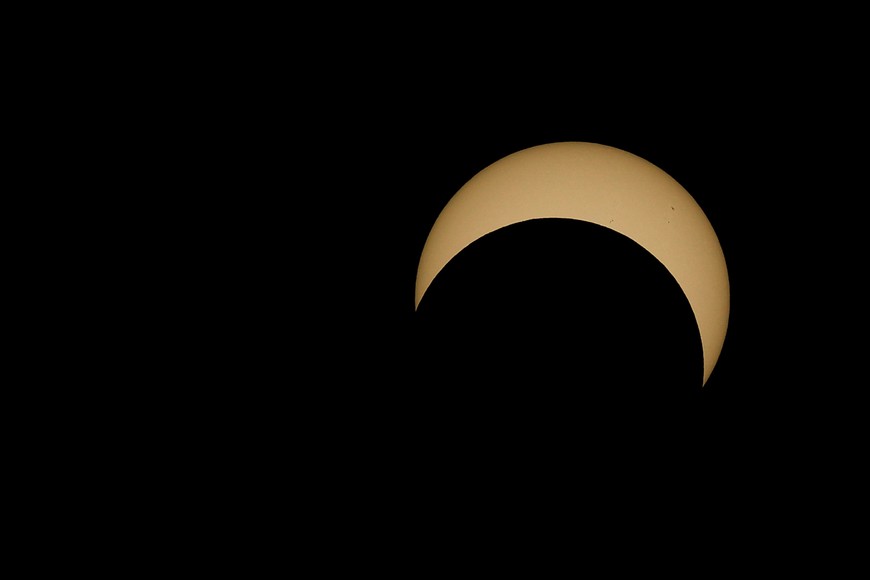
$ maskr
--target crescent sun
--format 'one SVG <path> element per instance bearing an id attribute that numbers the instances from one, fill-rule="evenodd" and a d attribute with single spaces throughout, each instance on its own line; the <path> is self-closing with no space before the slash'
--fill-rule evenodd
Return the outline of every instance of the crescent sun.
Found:
<path id="1" fill-rule="evenodd" d="M 447 203 L 432 226 L 420 256 L 415 289 L 415 310 L 435 277 L 453 257 L 477 239 L 501 228 L 530 219 L 565 218 L 588 222 L 609 228 L 633 240 L 656 258 L 671 274 L 684 292 L 693 311 L 701 339 L 703 356 L 703 386 L 707 382 L 723 348 L 730 311 L 730 286 L 725 258 L 718 238 L 708 218 L 693 197 L 674 179 L 660 168 L 636 155 L 610 146 L 587 142 L 557 142 L 530 147 L 511 154 L 484 168 L 461 187 Z"/>

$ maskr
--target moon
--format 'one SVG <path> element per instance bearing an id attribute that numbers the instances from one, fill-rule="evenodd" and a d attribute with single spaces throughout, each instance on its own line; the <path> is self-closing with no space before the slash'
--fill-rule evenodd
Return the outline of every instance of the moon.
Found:
<path id="1" fill-rule="evenodd" d="M 611 146 L 590 142 L 568 141 L 538 145 L 515 152 L 485 167 L 462 186 L 447 203 L 433 224 L 420 255 L 415 288 L 415 311 L 432 282 L 449 261 L 474 241 L 501 228 L 531 219 L 565 218 L 588 222 L 609 228 L 633 240 L 658 260 L 676 280 L 692 308 L 701 338 L 704 368 L 702 387 L 706 384 L 721 354 L 727 330 L 730 311 L 730 287 L 726 262 L 718 237 L 705 213 L 687 190 L 661 168 L 634 154 Z"/>

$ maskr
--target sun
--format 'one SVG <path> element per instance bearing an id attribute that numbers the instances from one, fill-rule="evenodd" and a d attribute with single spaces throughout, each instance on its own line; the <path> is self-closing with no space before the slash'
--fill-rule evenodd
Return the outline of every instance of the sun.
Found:
<path id="1" fill-rule="evenodd" d="M 606 145 L 586 142 L 558 142 L 531 147 L 506 156 L 480 171 L 456 192 L 435 220 L 422 250 L 418 266 L 415 294 L 415 308 L 435 277 L 449 261 L 472 242 L 503 227 L 528 220 L 544 218 L 567 218 L 593 223 L 619 232 L 639 244 L 667 268 L 685 294 L 695 315 L 701 338 L 704 361 L 704 385 L 709 378 L 722 350 L 727 330 L 730 310 L 730 289 L 726 261 L 716 233 L 703 210 L 685 188 L 659 167 L 629 152 Z"/>

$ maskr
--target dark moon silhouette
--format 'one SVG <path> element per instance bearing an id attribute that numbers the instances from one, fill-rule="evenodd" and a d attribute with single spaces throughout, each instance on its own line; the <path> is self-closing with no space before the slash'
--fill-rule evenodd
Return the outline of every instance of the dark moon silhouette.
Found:
<path id="1" fill-rule="evenodd" d="M 457 420 L 459 425 L 529 425 L 542 426 L 614 423 L 650 426 L 665 412 L 694 402 L 702 390 L 703 365 L 700 334 L 687 298 L 667 269 L 641 246 L 619 233 L 591 223 L 555 218 L 530 220 L 506 227 L 484 236 L 463 250 L 441 271 L 423 297 L 416 313 L 417 365 L 426 404 L 420 407 L 421 414 Z"/>

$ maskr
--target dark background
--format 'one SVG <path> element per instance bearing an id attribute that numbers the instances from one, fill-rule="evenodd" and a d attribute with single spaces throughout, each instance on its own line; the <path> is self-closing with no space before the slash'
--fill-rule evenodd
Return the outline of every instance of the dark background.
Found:
<path id="1" fill-rule="evenodd" d="M 250 36 L 246 51 L 209 59 L 216 83 L 180 104 L 171 146 L 153 151 L 159 165 L 168 158 L 187 172 L 155 184 L 187 242 L 171 248 L 177 283 L 162 290 L 180 314 L 162 333 L 183 368 L 164 389 L 186 444 L 176 455 L 180 464 L 212 465 L 267 514 L 277 504 L 313 509 L 318 533 L 368 545 L 371 538 L 417 562 L 436 560 L 443 541 L 478 546 L 482 536 L 529 538 L 529 530 L 583 528 L 616 553 L 627 528 L 638 534 L 631 546 L 640 549 L 651 538 L 698 548 L 715 536 L 717 563 L 765 551 L 775 535 L 784 555 L 795 545 L 810 546 L 849 510 L 856 491 L 861 429 L 860 342 L 850 333 L 859 299 L 854 214 L 860 191 L 848 170 L 860 161 L 841 137 L 854 131 L 854 69 L 831 65 L 800 32 L 768 44 L 762 28 L 740 27 L 734 36 L 676 35 L 634 20 L 643 37 L 622 29 L 595 41 L 587 24 L 551 37 L 542 29 L 504 29 L 497 40 L 475 28 L 428 28 L 349 37 L 346 43 L 313 45 L 285 31 Z M 507 228 L 454 259 L 430 289 L 424 309 L 414 312 L 415 270 L 429 230 L 450 197 L 484 167 L 523 148 L 558 141 L 588 141 L 621 148 L 652 162 L 683 185 L 705 211 L 722 243 L 731 283 L 731 316 L 723 351 L 706 387 L 700 389 L 699 345 L 685 299 L 659 265 L 636 246 L 602 228 L 558 221 Z M 184 80 L 202 71 L 198 60 L 182 67 Z"/>
<path id="2" fill-rule="evenodd" d="M 766 568 L 829 569 L 852 552 L 862 520 L 856 508 L 864 498 L 863 307 L 862 175 L 863 79 L 853 15 L 769 11 L 764 15 L 728 5 L 706 14 L 617 6 L 614 14 L 548 10 L 472 14 L 442 6 L 404 12 L 361 5 L 318 14 L 201 10 L 88 20 L 97 33 L 58 21 L 71 38 L 43 45 L 44 56 L 14 88 L 29 107 L 10 109 L 26 129 L 14 152 L 24 158 L 31 212 L 8 215 L 26 231 L 18 240 L 43 252 L 19 276 L 36 305 L 24 309 L 28 331 L 15 341 L 34 377 L 59 374 L 24 393 L 34 401 L 17 435 L 46 442 L 19 471 L 39 481 L 39 503 L 65 530 L 62 543 L 92 523 L 129 548 L 129 526 L 142 530 L 151 562 L 154 533 L 201 563 L 238 556 L 246 568 L 264 553 L 292 566 L 298 553 L 314 555 L 318 564 L 408 570 L 448 568 L 469 554 L 486 564 L 529 559 L 534 570 L 553 553 L 575 564 L 687 565 L 687 551 L 704 559 L 692 570 Z M 416 266 L 429 229 L 453 193 L 488 164 L 525 147 L 565 140 L 603 143 L 637 154 L 671 175 L 695 197 L 719 234 L 731 277 L 732 315 L 722 355 L 704 391 L 698 389 L 698 346 L 684 298 L 649 256 L 607 231 L 575 223 L 544 223 L 507 229 L 453 260 L 418 313 L 413 307 Z M 95 521 L 92 505 L 111 515 Z M 26 54 L 41 42 L 18 43 Z"/>

